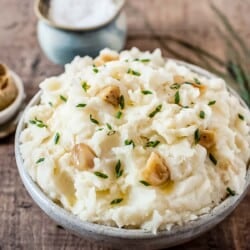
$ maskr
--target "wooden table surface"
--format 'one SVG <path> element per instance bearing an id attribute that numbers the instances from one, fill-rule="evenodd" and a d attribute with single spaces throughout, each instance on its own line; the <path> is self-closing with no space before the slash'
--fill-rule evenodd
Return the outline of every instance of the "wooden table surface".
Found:
<path id="1" fill-rule="evenodd" d="M 27 193 L 19 177 L 16 166 L 13 145 L 15 137 L 11 136 L 0 141 L 0 249 L 88 249 L 109 249 L 73 235 L 65 230 L 59 227 L 40 210 Z M 216 20 L 209 6 L 209 1 L 187 0 L 128 0 L 126 7 L 128 22 L 128 37 L 126 48 L 136 46 L 143 50 L 152 50 L 157 47 L 163 47 L 167 35 L 173 35 L 187 40 L 201 46 L 223 58 L 224 54 L 223 44 L 214 27 Z M 61 73 L 63 68 L 52 63 L 45 57 L 38 44 L 36 34 L 36 18 L 33 12 L 33 0 L 0 0 L 0 61 L 4 62 L 21 76 L 24 82 L 28 101 L 38 89 L 38 85 L 44 78 Z M 226 220 L 210 231 L 190 242 L 173 249 L 250 249 L 250 191 L 248 194 L 238 207 Z M 214 0 L 217 6 L 229 17 L 235 28 L 250 45 L 250 0 Z M 163 54 L 167 56 L 172 55 L 163 50 Z"/>

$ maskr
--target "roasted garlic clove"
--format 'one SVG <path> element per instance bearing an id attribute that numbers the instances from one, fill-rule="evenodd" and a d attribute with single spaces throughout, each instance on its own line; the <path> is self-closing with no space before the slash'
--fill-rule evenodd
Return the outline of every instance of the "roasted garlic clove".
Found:
<path id="1" fill-rule="evenodd" d="M 111 85 L 102 89 L 98 94 L 103 100 L 113 105 L 114 106 L 118 106 L 119 104 L 120 91 L 119 87 L 112 85 Z"/>
<path id="2" fill-rule="evenodd" d="M 94 63 L 96 66 L 100 66 L 106 63 L 106 62 L 115 61 L 119 59 L 119 54 L 115 52 L 107 51 L 102 51 L 100 55 L 95 59 Z"/>
<path id="3" fill-rule="evenodd" d="M 215 132 L 211 130 L 201 130 L 200 133 L 200 137 L 199 144 L 200 144 L 207 149 L 208 149 L 214 146 L 215 144 Z"/>
<path id="4" fill-rule="evenodd" d="M 76 168 L 79 170 L 86 170 L 94 167 L 94 159 L 96 156 L 96 155 L 92 149 L 87 145 L 83 143 L 82 143 L 74 145 L 72 150 L 71 155 L 72 162 L 75 168 Z"/>
<path id="5" fill-rule="evenodd" d="M 144 180 L 153 186 L 157 186 L 162 184 L 166 182 L 166 181 L 170 179 L 170 173 L 168 168 L 164 161 L 157 153 L 154 152 L 153 151 L 147 161 L 146 166 L 142 173 Z"/>

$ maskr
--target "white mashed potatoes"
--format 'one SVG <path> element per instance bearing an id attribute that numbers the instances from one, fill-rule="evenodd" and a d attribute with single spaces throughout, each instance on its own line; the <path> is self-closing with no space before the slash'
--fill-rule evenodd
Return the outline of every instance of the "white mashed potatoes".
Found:
<path id="1" fill-rule="evenodd" d="M 241 193 L 245 184 L 246 164 L 250 156 L 249 145 L 249 110 L 241 106 L 237 98 L 229 93 L 223 80 L 218 78 L 209 79 L 199 75 L 171 60 L 165 61 L 159 49 L 150 54 L 134 48 L 129 51 L 124 51 L 119 54 L 109 50 L 103 50 L 97 59 L 76 57 L 73 62 L 65 66 L 65 74 L 47 79 L 39 85 L 42 91 L 40 104 L 32 107 L 25 114 L 26 127 L 21 134 L 21 151 L 25 166 L 31 176 L 48 196 L 81 219 L 97 223 L 119 227 L 140 228 L 153 231 L 168 229 L 173 225 L 196 219 L 199 215 L 207 213 L 229 195 Z"/>

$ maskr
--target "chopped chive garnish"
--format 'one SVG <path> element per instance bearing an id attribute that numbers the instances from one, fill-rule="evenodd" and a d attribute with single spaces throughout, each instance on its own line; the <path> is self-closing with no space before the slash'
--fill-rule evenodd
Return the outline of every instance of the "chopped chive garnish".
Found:
<path id="1" fill-rule="evenodd" d="M 105 179 L 109 178 L 108 177 L 106 174 L 96 171 L 95 170 L 94 174 L 99 177 Z"/>
<path id="2" fill-rule="evenodd" d="M 121 109 L 124 109 L 125 105 L 124 97 L 122 94 L 119 98 L 119 105 Z"/>
<path id="3" fill-rule="evenodd" d="M 188 81 L 182 83 L 184 84 L 193 85 L 193 83 L 191 82 L 186 82 Z"/>
<path id="4" fill-rule="evenodd" d="M 157 140 L 155 141 L 148 141 L 145 145 L 145 147 L 150 147 L 154 148 L 161 142 Z"/>
<path id="5" fill-rule="evenodd" d="M 118 120 L 119 119 L 122 117 L 122 112 L 120 111 L 118 111 L 115 116 Z"/>
<path id="6" fill-rule="evenodd" d="M 180 102 L 180 97 L 179 92 L 178 90 L 175 94 L 175 104 L 179 104 Z"/>
<path id="7" fill-rule="evenodd" d="M 28 121 L 32 124 L 36 124 L 36 122 L 37 121 L 33 120 Z"/>
<path id="8" fill-rule="evenodd" d="M 107 128 L 110 130 L 112 130 L 112 126 L 108 123 L 106 123 Z"/>
<path id="9" fill-rule="evenodd" d="M 142 90 L 141 93 L 145 95 L 148 95 L 153 94 L 151 91 L 147 90 Z"/>
<path id="10" fill-rule="evenodd" d="M 125 145 L 133 145 L 133 149 L 135 146 L 135 144 L 133 140 L 129 140 L 127 138 L 124 142 Z"/>
<path id="11" fill-rule="evenodd" d="M 142 184 L 146 186 L 150 186 L 151 185 L 147 182 L 143 180 L 138 181 Z"/>
<path id="12" fill-rule="evenodd" d="M 209 155 L 209 159 L 214 163 L 212 164 L 217 165 L 217 160 L 210 152 Z"/>
<path id="13" fill-rule="evenodd" d="M 90 115 L 90 121 L 95 124 L 99 125 L 99 122 L 91 116 L 93 115 L 91 113 Z"/>
<path id="14" fill-rule="evenodd" d="M 86 106 L 86 104 L 82 103 L 78 103 L 80 104 L 76 105 L 76 107 L 82 108 Z"/>
<path id="15" fill-rule="evenodd" d="M 52 107 L 53 106 L 52 102 L 47 103 Z"/>
<path id="16" fill-rule="evenodd" d="M 170 89 L 178 89 L 182 86 L 180 84 L 176 83 L 170 85 Z"/>
<path id="17" fill-rule="evenodd" d="M 188 106 L 182 106 L 182 108 L 188 109 L 190 107 Z"/>
<path id="18" fill-rule="evenodd" d="M 101 131 L 105 128 L 100 128 L 95 131 Z"/>
<path id="19" fill-rule="evenodd" d="M 244 116 L 243 115 L 239 113 L 238 116 L 239 119 L 244 120 Z"/>
<path id="20" fill-rule="evenodd" d="M 195 83 L 200 85 L 201 84 L 199 80 L 196 78 L 194 78 Z"/>
<path id="21" fill-rule="evenodd" d="M 58 143 L 60 139 L 60 134 L 57 132 L 55 135 L 54 139 L 54 143 L 57 144 L 58 144 Z"/>
<path id="22" fill-rule="evenodd" d="M 200 140 L 200 132 L 198 128 L 197 128 L 194 133 L 194 139 L 196 145 Z"/>
<path id="23" fill-rule="evenodd" d="M 209 101 L 208 105 L 210 106 L 215 104 L 216 102 L 216 100 L 211 100 L 213 101 Z"/>
<path id="24" fill-rule="evenodd" d="M 146 63 L 146 62 L 150 62 L 150 59 L 148 59 L 144 58 L 146 59 L 142 59 L 139 61 Z"/>
<path id="25" fill-rule="evenodd" d="M 95 67 L 94 66 L 93 71 L 94 73 L 98 73 L 100 71 Z"/>
<path id="26" fill-rule="evenodd" d="M 106 125 L 109 131 L 107 134 L 109 136 L 115 134 L 116 132 L 117 131 L 113 130 L 112 126 L 108 123 L 106 123 Z"/>
<path id="27" fill-rule="evenodd" d="M 134 61 L 139 61 L 139 58 L 135 58 Z"/>
<path id="28" fill-rule="evenodd" d="M 115 130 L 111 130 L 106 134 L 109 136 L 115 134 L 117 132 Z"/>
<path id="29" fill-rule="evenodd" d="M 121 203 L 123 200 L 123 198 L 116 198 L 118 199 L 115 199 L 109 203 L 112 205 L 115 205 Z"/>
<path id="30" fill-rule="evenodd" d="M 229 187 L 228 186 L 226 190 L 228 194 L 228 195 L 233 196 L 237 195 L 236 194 L 236 192 Z"/>
<path id="31" fill-rule="evenodd" d="M 199 116 L 202 120 L 203 119 L 205 118 L 205 112 L 204 111 L 200 111 Z"/>
<path id="32" fill-rule="evenodd" d="M 87 91 L 90 87 L 91 86 L 86 83 L 88 82 L 84 82 L 83 81 L 82 86 L 83 89 L 86 93 Z"/>
<path id="33" fill-rule="evenodd" d="M 35 125 L 40 128 L 45 128 L 43 127 L 47 128 L 48 126 L 47 125 L 42 122 L 44 121 L 38 120 L 35 116 L 35 119 L 34 120 L 30 120 L 29 122 L 34 125 Z"/>
<path id="34" fill-rule="evenodd" d="M 65 102 L 67 102 L 67 98 L 62 95 L 60 95 L 60 99 Z"/>
<path id="35" fill-rule="evenodd" d="M 127 72 L 127 73 L 132 75 L 139 76 L 141 75 L 141 73 L 133 70 L 129 68 Z"/>
<path id="36" fill-rule="evenodd" d="M 118 162 L 116 164 L 115 168 L 116 178 L 118 178 L 122 176 L 123 172 L 123 170 L 121 168 L 121 162 L 119 159 Z"/>
<path id="37" fill-rule="evenodd" d="M 148 116 L 151 118 L 153 118 L 157 113 L 161 111 L 162 107 L 161 103 L 160 105 L 157 106 L 155 110 L 151 112 Z"/>
<path id="38" fill-rule="evenodd" d="M 39 158 L 36 162 L 36 164 L 38 164 L 44 161 L 46 159 L 44 158 Z"/>

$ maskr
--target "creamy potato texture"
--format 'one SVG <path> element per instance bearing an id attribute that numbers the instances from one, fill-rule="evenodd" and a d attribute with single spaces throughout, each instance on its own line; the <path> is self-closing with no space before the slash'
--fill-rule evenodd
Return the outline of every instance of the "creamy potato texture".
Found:
<path id="1" fill-rule="evenodd" d="M 172 225 L 184 223 L 196 219 L 199 215 L 207 213 L 229 195 L 241 193 L 245 184 L 246 164 L 249 158 L 249 111 L 240 105 L 238 99 L 228 92 L 225 82 L 218 78 L 209 79 L 193 72 L 188 68 L 170 60 L 165 60 L 158 49 L 151 53 L 134 48 L 129 51 L 124 51 L 119 54 L 105 48 L 97 59 L 76 57 L 71 64 L 65 65 L 65 73 L 59 76 L 48 78 L 40 84 L 41 92 L 41 100 L 39 104 L 32 107 L 25 114 L 26 127 L 21 134 L 21 151 L 25 167 L 33 179 L 49 197 L 83 220 L 120 227 L 139 228 L 154 231 L 165 229 L 170 229 Z"/>

